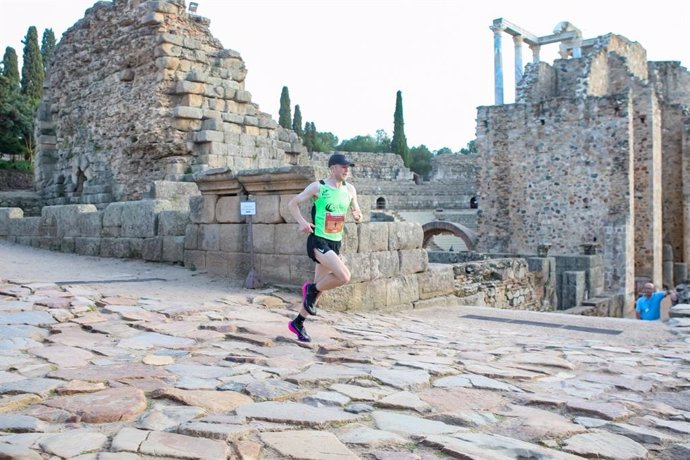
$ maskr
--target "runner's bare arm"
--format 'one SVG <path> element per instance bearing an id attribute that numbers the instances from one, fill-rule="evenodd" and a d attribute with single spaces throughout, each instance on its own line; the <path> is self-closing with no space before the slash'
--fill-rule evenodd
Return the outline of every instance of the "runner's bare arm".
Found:
<path id="1" fill-rule="evenodd" d="M 362 218 L 362 214 L 357 198 L 357 194 L 356 190 L 354 186 L 348 183 L 348 190 L 352 198 L 350 207 L 353 217 L 356 222 L 360 222 Z"/>
<path id="2" fill-rule="evenodd" d="M 288 204 L 288 208 L 290 212 L 299 225 L 300 232 L 305 233 L 313 233 L 314 225 L 306 220 L 302 215 L 299 208 L 300 204 L 314 197 L 318 197 L 320 186 L 319 182 L 314 182 L 309 185 L 300 193 L 291 199 Z"/>

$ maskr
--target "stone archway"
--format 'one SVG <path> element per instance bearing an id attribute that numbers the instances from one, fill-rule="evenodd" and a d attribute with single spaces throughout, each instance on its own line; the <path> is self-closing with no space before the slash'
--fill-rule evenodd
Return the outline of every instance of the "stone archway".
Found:
<path id="1" fill-rule="evenodd" d="M 444 221 L 434 221 L 422 225 L 423 233 L 424 231 L 423 247 L 426 248 L 432 237 L 441 234 L 451 234 L 462 239 L 468 250 L 474 250 L 478 237 L 478 235 L 472 230 L 460 224 Z"/>
<path id="2" fill-rule="evenodd" d="M 378 210 L 382 210 L 386 209 L 386 199 L 383 197 L 378 197 L 376 201 L 376 209 Z"/>

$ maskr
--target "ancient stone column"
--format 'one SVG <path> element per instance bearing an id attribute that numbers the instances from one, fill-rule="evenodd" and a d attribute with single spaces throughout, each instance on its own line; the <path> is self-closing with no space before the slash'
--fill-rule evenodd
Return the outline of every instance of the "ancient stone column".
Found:
<path id="1" fill-rule="evenodd" d="M 530 45 L 530 49 L 532 52 L 532 62 L 536 64 L 540 62 L 540 48 L 542 48 L 538 45 Z"/>
<path id="2" fill-rule="evenodd" d="M 663 244 L 663 255 L 662 274 L 663 284 L 671 289 L 674 285 L 674 270 L 673 253 L 673 249 L 671 244 Z"/>
<path id="3" fill-rule="evenodd" d="M 505 30 L 504 26 L 491 25 L 490 28 L 494 34 L 494 64 L 495 96 L 495 105 L 503 105 L 503 80 L 502 57 L 502 40 L 501 33 Z"/>
<path id="4" fill-rule="evenodd" d="M 516 90 L 518 84 L 522 78 L 523 74 L 522 52 L 523 36 L 517 35 L 513 37 L 515 52 L 515 80 Z"/>

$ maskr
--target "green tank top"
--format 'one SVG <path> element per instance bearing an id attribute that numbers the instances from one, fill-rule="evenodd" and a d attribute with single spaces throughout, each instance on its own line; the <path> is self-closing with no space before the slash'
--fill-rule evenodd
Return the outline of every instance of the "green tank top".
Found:
<path id="1" fill-rule="evenodd" d="M 312 219 L 315 227 L 314 234 L 319 237 L 334 241 L 341 241 L 343 234 L 345 217 L 350 205 L 352 199 L 347 188 L 347 184 L 344 181 L 340 188 L 333 188 L 321 180 L 321 185 L 318 197 L 314 200 L 312 210 Z"/>

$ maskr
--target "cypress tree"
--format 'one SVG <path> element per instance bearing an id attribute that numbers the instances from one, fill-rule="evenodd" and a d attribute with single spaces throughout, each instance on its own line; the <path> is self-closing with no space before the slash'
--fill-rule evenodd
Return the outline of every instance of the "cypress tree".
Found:
<path id="1" fill-rule="evenodd" d="M 292 121 L 291 111 L 291 107 L 288 88 L 284 86 L 281 93 L 279 115 L 279 125 L 286 129 L 290 129 Z"/>
<path id="2" fill-rule="evenodd" d="M 21 77 L 21 87 L 22 93 L 26 95 L 35 103 L 39 101 L 42 95 L 45 74 L 41 55 L 38 43 L 38 34 L 35 26 L 30 26 L 26 36 L 22 43 L 24 44 L 23 57 L 23 61 Z"/>
<path id="3" fill-rule="evenodd" d="M 19 78 L 18 59 L 15 49 L 7 46 L 3 58 L 3 70 L 2 75 L 6 77 L 12 89 L 13 88 L 19 88 L 20 76 Z"/>
<path id="4" fill-rule="evenodd" d="M 308 151 L 312 152 L 314 148 L 315 134 L 315 126 L 313 122 L 306 122 L 304 130 L 303 138 L 303 142 Z"/>
<path id="5" fill-rule="evenodd" d="M 41 54 L 44 66 L 44 70 L 48 68 L 56 47 L 56 40 L 55 35 L 52 29 L 48 28 L 49 29 L 45 29 L 42 37 Z"/>
<path id="6" fill-rule="evenodd" d="M 293 120 L 292 125 L 292 129 L 301 137 L 303 137 L 304 133 L 304 131 L 302 123 L 302 117 L 300 108 L 299 104 L 295 106 L 295 111 Z"/>
<path id="7" fill-rule="evenodd" d="M 397 91 L 394 118 L 394 128 L 391 146 L 392 151 L 402 157 L 406 167 L 409 167 L 411 163 L 411 157 L 404 130 L 403 108 L 401 91 Z"/>

